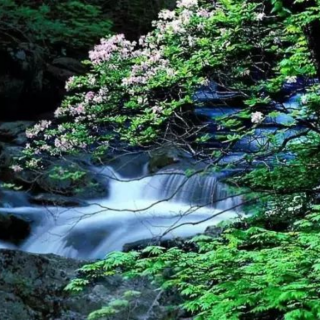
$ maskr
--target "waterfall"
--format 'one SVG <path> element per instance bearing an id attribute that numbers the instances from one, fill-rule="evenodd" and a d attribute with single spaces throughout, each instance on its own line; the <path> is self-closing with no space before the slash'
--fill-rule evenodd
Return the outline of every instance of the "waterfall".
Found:
<path id="1" fill-rule="evenodd" d="M 121 250 L 125 244 L 145 239 L 162 236 L 169 228 L 184 223 L 183 227 L 177 228 L 167 234 L 164 238 L 190 236 L 204 231 L 206 227 L 237 215 L 237 210 L 231 210 L 202 223 L 201 222 L 222 211 L 240 204 L 242 197 L 234 197 L 228 198 L 229 193 L 226 186 L 218 181 L 217 177 L 212 175 L 197 175 L 187 178 L 181 170 L 164 170 L 152 176 L 147 175 L 147 164 L 142 173 L 134 178 L 125 178 L 111 167 L 95 168 L 96 174 L 104 176 L 109 189 L 108 197 L 89 201 L 89 206 L 77 208 L 27 206 L 15 208 L 6 208 L 4 212 L 25 215 L 33 221 L 32 234 L 19 248 L 23 250 L 38 253 L 53 253 L 69 257 L 91 259 L 102 258 L 108 253 L 115 250 Z M 187 224 L 199 222 L 197 225 Z"/>

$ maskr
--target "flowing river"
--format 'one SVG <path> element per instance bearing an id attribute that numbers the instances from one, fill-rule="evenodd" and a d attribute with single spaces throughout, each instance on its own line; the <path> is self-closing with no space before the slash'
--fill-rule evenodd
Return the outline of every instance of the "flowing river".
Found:
<path id="1" fill-rule="evenodd" d="M 227 186 L 218 181 L 217 177 L 212 175 L 197 175 L 187 178 L 183 172 L 176 169 L 162 171 L 152 176 L 148 175 L 146 163 L 142 173 L 138 174 L 133 178 L 125 178 L 112 167 L 94 168 L 97 173 L 108 177 L 108 197 L 88 201 L 88 206 L 72 208 L 31 206 L 27 201 L 23 204 L 23 199 L 15 208 L 1 208 L 2 212 L 10 213 L 24 217 L 32 221 L 32 235 L 18 248 L 25 251 L 37 253 L 53 253 L 67 257 L 89 259 L 103 258 L 107 253 L 116 250 L 121 250 L 125 244 L 140 240 L 161 237 L 166 238 L 190 236 L 202 232 L 209 226 L 238 215 L 240 211 L 241 196 L 230 197 Z M 14 246 L 1 242 L 0 247 L 12 247 Z M 223 214 L 214 216 L 224 210 Z"/>

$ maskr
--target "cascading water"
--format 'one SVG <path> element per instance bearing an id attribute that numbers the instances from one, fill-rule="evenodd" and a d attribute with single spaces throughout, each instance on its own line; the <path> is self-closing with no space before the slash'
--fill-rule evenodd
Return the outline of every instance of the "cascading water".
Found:
<path id="1" fill-rule="evenodd" d="M 109 197 L 90 201 L 88 207 L 74 208 L 27 206 L 15 208 L 6 208 L 5 212 L 26 216 L 34 221 L 32 235 L 21 245 L 20 249 L 31 252 L 42 253 L 52 253 L 75 258 L 95 259 L 104 257 L 108 252 L 115 250 L 121 250 L 126 243 L 162 236 L 170 228 L 183 223 L 184 225 L 169 232 L 164 238 L 180 236 L 190 236 L 204 231 L 208 226 L 237 215 L 237 210 L 230 210 L 209 220 L 209 218 L 222 211 L 234 207 L 238 207 L 241 202 L 241 197 L 228 197 L 228 192 L 226 186 L 218 181 L 216 177 L 211 175 L 197 175 L 187 178 L 182 171 L 174 170 L 161 171 L 156 175 L 148 176 L 146 169 L 142 177 L 126 179 L 110 167 L 94 169 L 100 175 L 108 176 Z M 207 221 L 194 225 L 184 223 L 195 223 L 207 219 Z M 7 245 L 0 242 L 0 248 Z"/>

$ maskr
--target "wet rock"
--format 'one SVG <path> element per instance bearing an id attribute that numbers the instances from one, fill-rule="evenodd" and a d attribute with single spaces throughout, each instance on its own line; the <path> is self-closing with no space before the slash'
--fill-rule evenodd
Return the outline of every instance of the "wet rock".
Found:
<path id="1" fill-rule="evenodd" d="M 28 196 L 26 192 L 22 192 L 10 190 L 0 190 L 0 208 L 6 208 L 21 207 L 28 206 L 29 204 L 28 200 Z"/>
<path id="2" fill-rule="evenodd" d="M 119 173 L 122 177 L 127 178 L 135 178 L 145 173 L 145 167 L 149 159 L 146 153 L 140 152 L 135 153 L 122 155 L 117 155 L 111 158 L 105 158 L 101 159 L 103 163 L 107 164 L 109 166 L 113 167 L 115 171 Z"/>
<path id="3" fill-rule="evenodd" d="M 205 235 L 210 236 L 214 238 L 220 237 L 223 232 L 223 228 L 213 225 L 214 226 L 211 226 L 207 227 L 204 233 Z"/>
<path id="4" fill-rule="evenodd" d="M 48 193 L 54 193 L 66 196 L 71 196 L 88 199 L 93 198 L 106 197 L 108 193 L 105 184 L 103 184 L 86 168 L 85 168 L 76 161 L 60 160 L 50 166 L 47 171 L 42 174 L 36 181 L 38 188 Z"/>
<path id="5" fill-rule="evenodd" d="M 89 206 L 86 202 L 76 198 L 71 197 L 67 197 L 59 195 L 53 194 L 44 193 L 40 193 L 30 198 L 30 202 L 35 204 L 42 205 L 56 206 L 67 207 L 78 207 Z"/>
<path id="6" fill-rule="evenodd" d="M 2 213 L 0 213 L 0 239 L 2 240 L 11 242 L 15 244 L 18 244 L 29 236 L 31 230 L 30 226 L 30 222 L 25 220 L 20 217 L 15 216 L 10 214 Z"/>
<path id="7" fill-rule="evenodd" d="M 0 142 L 0 169 L 6 168 L 10 165 L 11 159 L 10 153 L 9 153 L 7 148 L 6 148 L 5 144 Z"/>
<path id="8" fill-rule="evenodd" d="M 56 57 L 57 52 L 52 52 L 49 56 L 47 51 L 40 47 L 31 43 L 21 42 L 16 42 L 4 45 L 0 49 L 0 58 L 1 62 L 0 69 L 0 119 L 16 120 L 29 119 L 34 120 L 39 114 L 48 113 L 52 113 L 60 103 L 65 93 L 65 81 L 71 76 L 82 74 L 87 70 L 77 59 L 66 57 Z"/>
<path id="9" fill-rule="evenodd" d="M 191 249 L 195 248 L 193 244 L 187 241 L 192 239 L 192 237 L 184 238 L 177 237 L 179 238 L 165 239 L 148 239 L 140 240 L 130 243 L 125 244 L 123 247 L 122 251 L 126 252 L 143 250 L 145 248 L 149 246 L 161 246 L 168 249 L 170 248 L 177 247 L 183 249 Z"/>
<path id="10" fill-rule="evenodd" d="M 75 270 L 82 264 L 79 262 L 52 256 L 45 256 L 31 255 L 18 251 L 4 250 L 0 250 L 0 271 L 2 275 L 0 285 L 0 300 L 1 306 L 6 306 L 0 309 L 0 319 L 7 320 L 15 320 L 57 319 L 60 317 L 64 320 L 73 318 L 64 315 L 64 309 L 69 301 L 65 301 L 66 293 L 62 290 L 71 277 L 75 275 Z M 85 316 L 75 312 L 76 317 L 74 319 L 85 319 Z"/>
<path id="11" fill-rule="evenodd" d="M 112 230 L 109 230 L 113 227 L 107 227 L 103 224 L 90 225 L 90 233 L 87 232 L 85 225 L 81 227 L 74 228 L 70 232 L 65 238 L 66 242 L 65 246 L 73 249 L 77 251 L 78 256 L 81 258 L 90 257 L 92 253 L 100 246 L 107 237 L 111 234 Z"/>
<path id="12" fill-rule="evenodd" d="M 163 148 L 152 151 L 150 155 L 150 159 L 148 167 L 150 172 L 154 173 L 161 169 L 170 165 L 172 165 L 179 162 L 180 160 L 179 158 L 180 154 L 179 150 L 175 148 L 171 147 L 163 147 Z"/>
<path id="13" fill-rule="evenodd" d="M 27 141 L 25 133 L 25 131 L 33 126 L 34 122 L 30 121 L 18 121 L 14 122 L 4 122 L 0 123 L 0 141 L 7 142 L 13 142 L 20 145 L 25 143 Z"/>
<path id="14" fill-rule="evenodd" d="M 85 263 L 83 262 L 52 255 L 44 255 L 30 254 L 19 251 L 7 250 L 0 250 L 0 271 L 1 275 L 0 288 L 0 320 L 40 320 L 44 319 L 53 320 L 85 320 L 92 311 L 99 309 L 114 300 L 123 298 L 123 294 L 128 291 L 139 291 L 142 295 L 137 299 L 138 304 L 129 310 L 124 311 L 112 316 L 112 320 L 121 320 L 125 319 L 132 320 L 158 320 L 179 319 L 179 317 L 171 317 L 165 305 L 173 302 L 172 298 L 160 292 L 146 279 L 138 279 L 125 281 L 118 277 L 109 277 L 94 284 L 86 290 L 77 294 L 70 294 L 63 290 L 69 281 L 77 275 L 75 271 Z"/>

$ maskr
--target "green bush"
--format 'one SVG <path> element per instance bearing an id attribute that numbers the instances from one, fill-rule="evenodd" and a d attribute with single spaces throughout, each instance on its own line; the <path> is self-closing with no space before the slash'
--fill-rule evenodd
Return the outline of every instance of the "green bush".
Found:
<path id="1" fill-rule="evenodd" d="M 110 20 L 106 19 L 99 6 L 90 5 L 83 1 L 72 0 L 62 2 L 58 1 L 48 2 L 37 4 L 31 1 L 24 1 L 20 3 L 13 0 L 0 0 L 0 30 L 1 42 L 5 44 L 27 42 L 48 49 L 57 44 L 61 45 L 65 48 L 78 50 L 90 47 L 94 43 L 101 37 L 110 34 L 112 24 Z"/>
<path id="2" fill-rule="evenodd" d="M 242 229 L 231 227 L 224 232 L 221 237 L 215 239 L 204 235 L 196 237 L 190 242 L 195 245 L 196 250 L 186 250 L 175 248 L 167 249 L 160 247 L 148 247 L 140 252 L 118 253 L 110 253 L 105 260 L 86 266 L 80 269 L 85 279 L 89 280 L 97 276 L 110 275 L 121 273 L 125 278 L 138 277 L 148 277 L 164 289 L 175 288 L 184 297 L 184 302 L 181 307 L 186 310 L 198 320 L 317 320 L 320 316 L 320 206 L 315 206 L 313 210 L 302 219 L 295 222 L 288 231 L 272 231 L 255 226 L 252 220 L 249 229 Z M 67 287 L 71 291 L 81 288 L 84 283 L 76 280 Z"/>

